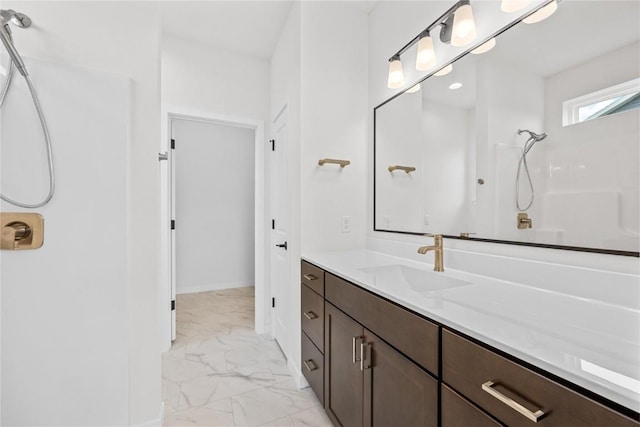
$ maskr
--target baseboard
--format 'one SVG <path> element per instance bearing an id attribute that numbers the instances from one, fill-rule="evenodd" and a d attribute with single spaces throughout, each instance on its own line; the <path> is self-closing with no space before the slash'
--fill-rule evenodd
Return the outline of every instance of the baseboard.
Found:
<path id="1" fill-rule="evenodd" d="M 164 418 L 165 414 L 164 409 L 164 402 L 161 402 L 161 408 L 160 406 L 159 416 L 155 419 L 144 422 L 143 423 L 135 424 L 135 427 L 162 427 L 164 424 Z"/>
<path id="2" fill-rule="evenodd" d="M 294 364 L 291 359 L 287 359 L 287 365 L 288 369 L 298 389 L 302 389 L 310 386 L 309 384 L 304 376 L 300 370 Z"/>
<path id="3" fill-rule="evenodd" d="M 240 288 L 247 287 L 253 287 L 255 283 L 251 282 L 239 281 L 241 282 L 230 282 L 210 284 L 206 284 L 192 287 L 178 288 L 176 290 L 176 294 L 182 294 L 197 293 L 215 291 L 219 290 Z"/>

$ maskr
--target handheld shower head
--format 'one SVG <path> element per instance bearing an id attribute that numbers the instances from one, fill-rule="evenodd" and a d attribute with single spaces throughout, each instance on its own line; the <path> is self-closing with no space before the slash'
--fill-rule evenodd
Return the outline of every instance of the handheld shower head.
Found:
<path id="1" fill-rule="evenodd" d="M 547 133 L 544 133 L 538 134 L 529 130 L 523 129 L 525 130 L 518 130 L 518 135 L 519 135 L 526 132 L 527 133 L 537 142 L 541 141 L 547 137 Z"/>
<path id="2" fill-rule="evenodd" d="M 26 15 L 18 13 L 10 9 L 8 10 L 0 10 L 0 38 L 16 67 L 21 74 L 26 77 L 28 74 L 26 67 L 21 57 L 13 43 L 9 22 L 13 22 L 23 28 L 27 27 L 31 25 L 31 20 Z"/>

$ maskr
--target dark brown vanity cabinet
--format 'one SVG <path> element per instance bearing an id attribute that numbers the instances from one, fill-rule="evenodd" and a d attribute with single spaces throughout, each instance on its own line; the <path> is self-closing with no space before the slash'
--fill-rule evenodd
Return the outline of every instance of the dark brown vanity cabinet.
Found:
<path id="1" fill-rule="evenodd" d="M 323 403 L 324 391 L 324 275 L 324 271 L 310 264 L 303 261 L 301 267 L 301 358 L 302 372 L 319 400 Z"/>
<path id="2" fill-rule="evenodd" d="M 437 427 L 438 385 L 436 380 L 402 354 L 394 349 L 373 333 L 332 305 L 327 302 L 325 313 L 325 408 L 334 424 L 342 426 L 418 426 Z"/>
<path id="3" fill-rule="evenodd" d="M 444 326 L 438 325 L 400 306 L 303 261 L 302 308 L 302 344 L 303 372 L 334 425 L 345 427 L 386 427 L 390 426 L 463 427 L 523 426 L 638 427 L 640 423 L 633 419 L 526 367 L 515 358 L 505 358 L 489 346 L 468 339 Z"/>

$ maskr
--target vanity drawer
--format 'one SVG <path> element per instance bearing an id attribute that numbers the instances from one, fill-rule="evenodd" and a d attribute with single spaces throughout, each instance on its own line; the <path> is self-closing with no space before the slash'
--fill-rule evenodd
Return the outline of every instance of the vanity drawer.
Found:
<path id="1" fill-rule="evenodd" d="M 321 269 L 305 261 L 301 261 L 301 283 L 302 283 L 308 286 L 320 295 L 324 296 L 325 292 L 325 277 L 324 279 L 325 272 Z"/>
<path id="2" fill-rule="evenodd" d="M 304 376 L 309 383 L 316 396 L 324 406 L 324 356 L 315 346 L 303 331 L 302 335 L 301 354 L 301 360 L 302 364 L 301 368 Z"/>
<path id="3" fill-rule="evenodd" d="M 441 387 L 441 427 L 466 427 L 470 426 L 479 427 L 501 427 L 503 425 L 494 420 L 463 397 L 443 384 Z"/>
<path id="4" fill-rule="evenodd" d="M 326 272 L 326 293 L 325 298 L 337 307 L 390 344 L 415 362 L 435 375 L 438 376 L 439 346 L 439 327 L 415 314 L 333 275 Z"/>
<path id="5" fill-rule="evenodd" d="M 531 426 L 536 423 L 500 400 L 500 396 L 505 396 L 521 405 L 532 414 L 539 410 L 545 414 L 539 417 L 537 425 L 566 427 L 575 426 L 619 427 L 624 426 L 638 426 L 638 423 L 598 403 L 493 352 L 453 333 L 443 329 L 442 334 L 442 380 L 470 400 L 500 421 L 510 426 Z"/>
<path id="6" fill-rule="evenodd" d="M 305 285 L 301 285 L 301 317 L 302 329 L 322 353 L 324 350 L 324 298 L 313 291 Z"/>

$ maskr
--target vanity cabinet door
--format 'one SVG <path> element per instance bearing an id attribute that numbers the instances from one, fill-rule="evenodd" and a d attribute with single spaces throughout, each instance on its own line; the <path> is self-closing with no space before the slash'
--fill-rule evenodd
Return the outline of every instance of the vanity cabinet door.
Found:
<path id="1" fill-rule="evenodd" d="M 335 425 L 346 427 L 363 427 L 363 373 L 360 369 L 360 345 L 363 334 L 363 327 L 352 319 L 327 302 L 325 309 L 325 410 Z"/>
<path id="2" fill-rule="evenodd" d="M 438 382 L 426 372 L 368 330 L 365 329 L 362 367 L 364 371 L 364 425 L 368 427 L 408 426 L 437 427 L 438 423 Z"/>

